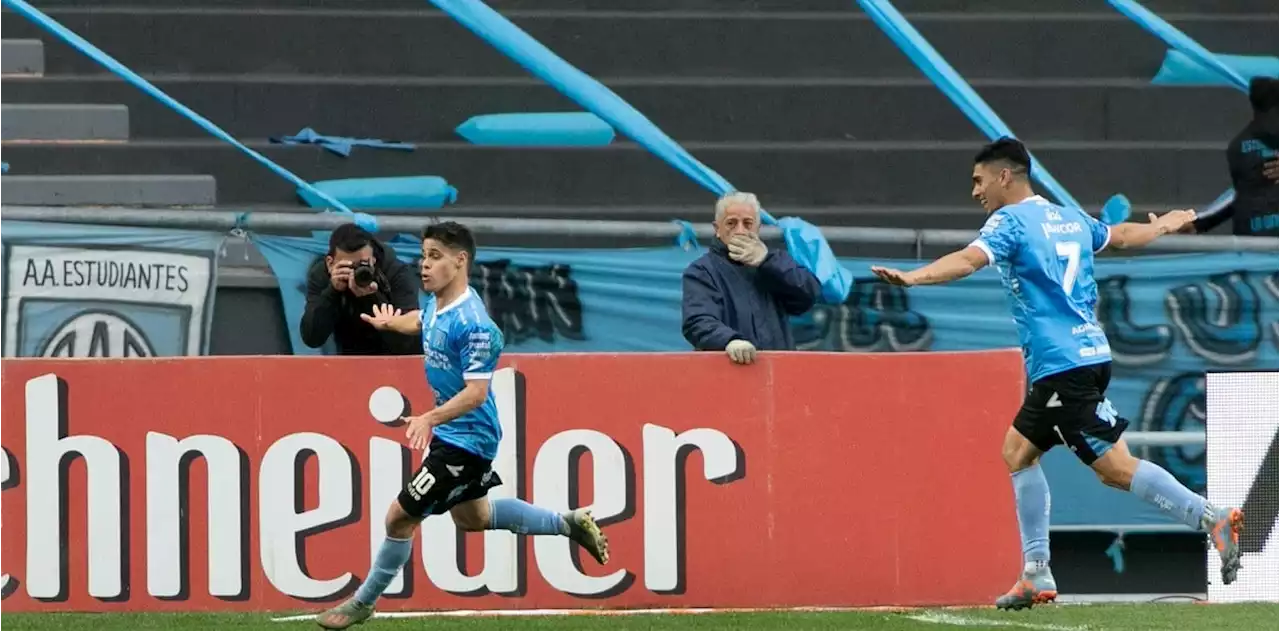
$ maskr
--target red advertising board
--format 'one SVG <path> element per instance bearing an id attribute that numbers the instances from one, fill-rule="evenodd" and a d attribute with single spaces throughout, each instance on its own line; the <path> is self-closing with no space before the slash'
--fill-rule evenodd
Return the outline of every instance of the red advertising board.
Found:
<path id="1" fill-rule="evenodd" d="M 381 609 L 851 606 L 985 603 L 1006 588 L 1021 566 L 1011 490 L 998 449 L 1020 400 L 1023 376 L 1017 352 L 947 354 L 765 354 L 755 366 L 736 367 L 717 354 L 534 355 L 507 357 L 493 384 L 506 437 L 494 466 L 505 482 L 493 495 L 517 496 L 558 509 L 591 504 L 610 537 L 614 557 L 602 568 L 562 538 L 491 532 L 461 536 L 446 515 L 426 521 L 407 572 L 394 583 Z M 421 454 L 410 454 L 400 429 L 379 424 L 371 415 L 371 395 L 394 387 L 417 410 L 431 401 L 419 359 L 275 357 L 148 360 L 6 360 L 3 365 L 3 569 L 5 611 L 317 610 L 348 596 L 367 570 L 386 510 Z"/>

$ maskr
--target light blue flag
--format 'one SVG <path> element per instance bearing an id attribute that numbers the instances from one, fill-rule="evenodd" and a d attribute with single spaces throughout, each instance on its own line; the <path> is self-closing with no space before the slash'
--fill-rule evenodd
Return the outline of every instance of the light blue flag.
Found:
<path id="1" fill-rule="evenodd" d="M 339 201 L 312 186 L 307 182 L 253 149 L 249 148 L 212 122 L 167 94 L 77 34 L 62 25 L 23 0 L 3 0 L 3 6 L 25 17 L 40 27 L 64 41 L 110 71 L 198 125 L 214 136 L 230 144 L 294 185 L 309 191 L 340 211 L 350 213 L 349 209 Z"/>
<path id="2" fill-rule="evenodd" d="M 1236 87 L 1234 80 L 1203 64 L 1179 50 L 1171 49 L 1166 52 L 1164 61 L 1156 76 L 1152 79 L 1152 83 L 1158 85 L 1206 86 L 1219 86 Z M 1216 59 L 1236 73 L 1243 77 L 1263 76 L 1273 78 L 1280 78 L 1280 58 L 1264 56 L 1213 54 Z"/>
<path id="3" fill-rule="evenodd" d="M 1235 69 L 1234 64 L 1209 51 L 1194 40 L 1134 0 L 1108 0 L 1113 7 L 1140 26 L 1160 39 L 1173 49 L 1166 57 L 1166 66 L 1170 61 L 1170 57 L 1175 53 L 1180 54 L 1184 59 L 1201 68 L 1203 73 L 1211 73 L 1217 77 L 1219 81 L 1248 93 L 1250 80 Z M 1231 202 L 1223 200 L 1234 200 L 1234 189 L 1229 189 L 1211 204 L 1210 212 L 1200 212 L 1202 216 L 1219 210 Z M 1277 71 L 1273 65 L 1272 72 Z M 1245 65 L 1240 69 L 1248 69 Z"/>
<path id="4" fill-rule="evenodd" d="M 721 195 L 737 190 L 722 176 L 696 159 L 625 100 L 599 82 L 570 64 L 480 0 L 430 0 L 430 2 L 530 72 L 605 121 L 713 193 Z M 853 280 L 852 272 L 839 265 L 829 245 L 815 226 L 794 222 L 780 223 L 767 212 L 762 211 L 762 222 L 781 226 L 788 243 L 803 242 L 811 245 L 802 251 L 790 250 L 791 255 L 818 278 L 823 289 L 822 296 L 825 302 L 841 303 L 846 299 Z"/>
<path id="5" fill-rule="evenodd" d="M 979 129 L 985 136 L 992 140 L 1002 137 L 1016 138 L 1015 134 L 953 68 L 888 0 L 856 0 L 863 10 L 895 44 Z M 1080 208 L 1079 204 L 1032 155 L 1032 175 L 1061 205 Z"/>

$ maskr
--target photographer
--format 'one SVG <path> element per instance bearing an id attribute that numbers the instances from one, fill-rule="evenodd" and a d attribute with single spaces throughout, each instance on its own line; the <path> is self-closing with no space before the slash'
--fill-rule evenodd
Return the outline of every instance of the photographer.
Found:
<path id="1" fill-rule="evenodd" d="M 392 249 L 377 241 L 372 234 L 352 224 L 345 224 L 334 230 L 330 238 L 328 254 L 314 263 L 308 273 L 306 307 L 300 326 L 301 339 L 310 347 L 319 348 L 333 335 L 339 355 L 408 355 L 421 354 L 418 337 L 376 330 L 360 318 L 360 314 L 372 314 L 374 305 L 390 304 L 404 312 L 418 309 L 418 280 L 411 267 L 398 261 Z"/>
<path id="2" fill-rule="evenodd" d="M 1265 77 L 1254 77 L 1250 83 L 1249 99 L 1253 110 L 1253 118 L 1230 143 L 1227 150 L 1227 162 L 1233 185 L 1233 196 L 1199 213 L 1195 222 L 1183 231 L 1205 233 L 1230 220 L 1233 234 L 1237 236 L 1277 236 L 1280 220 L 1277 209 L 1280 202 L 1277 185 L 1277 110 L 1280 99 L 1280 81 Z"/>

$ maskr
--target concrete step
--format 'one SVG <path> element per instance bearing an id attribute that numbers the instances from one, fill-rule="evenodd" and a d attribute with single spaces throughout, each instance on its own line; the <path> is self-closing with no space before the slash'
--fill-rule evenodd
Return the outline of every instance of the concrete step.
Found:
<path id="1" fill-rule="evenodd" d="M 3 39 L 0 43 L 0 74 L 7 75 L 40 75 L 44 73 L 44 46 L 42 41 L 38 39 Z M 12 17 L 3 24 L 15 21 Z"/>
<path id="2" fill-rule="evenodd" d="M 432 12 L 200 10 L 141 13 L 49 10 L 56 18 L 139 73 L 469 76 L 527 76 L 524 70 L 444 14 Z M 861 11 L 826 14 L 642 13 L 524 13 L 513 20 L 558 54 L 592 76 L 701 77 L 919 77 L 917 69 Z M 1114 77 L 1151 79 L 1164 57 L 1165 46 L 1118 14 L 1039 15 L 1011 14 L 913 16 L 912 22 L 966 79 L 995 78 Z M 1275 20 L 1209 15 L 1174 19 L 1174 23 L 1211 50 L 1241 54 L 1276 54 Z M 48 51 L 48 74 L 100 72 L 100 68 L 72 48 L 57 42 Z M 41 33 L 27 21 L 10 19 L 0 24 L 4 37 L 36 37 Z M 223 46 L 227 36 L 255 42 L 253 47 Z"/>
<path id="3" fill-rule="evenodd" d="M 614 10 L 785 11 L 858 11 L 854 0 L 488 0 L 486 4 L 501 11 L 572 10 L 610 11 Z M 998 12 L 1016 11 L 1105 13 L 1113 11 L 1106 3 L 1098 0 L 971 0 L 895 0 L 894 4 L 903 12 L 944 11 Z M 1147 0 L 1142 4 L 1159 13 L 1191 12 L 1214 13 L 1276 13 L 1275 0 Z M 427 4 L 426 0 L 273 0 L 271 5 L 275 7 L 387 9 L 415 9 Z M 41 7 L 122 7 L 173 8 L 189 6 L 184 0 L 43 0 Z M 225 7 L 258 8 L 262 6 L 260 0 L 205 0 L 200 4 L 205 7 Z"/>
<path id="4" fill-rule="evenodd" d="M 5 205 L 36 205 L 59 206 L 81 205 L 102 206 L 213 206 L 216 202 L 216 187 L 214 177 L 206 175 L 117 175 L 96 174 L 92 175 L 5 175 L 0 195 Z M 31 169 L 43 173 L 43 169 Z"/>
<path id="5" fill-rule="evenodd" d="M 440 175 L 458 188 L 460 205 L 710 205 L 710 194 L 652 154 L 629 143 L 590 149 L 506 149 L 455 143 L 422 144 L 413 153 L 369 151 L 344 159 L 314 147 L 294 147 L 249 143 L 269 157 L 307 180 L 408 175 Z M 692 154 L 742 189 L 756 192 L 768 206 L 968 206 L 971 165 L 978 142 L 896 142 L 874 143 L 685 143 Z M 1114 193 L 1125 193 L 1137 205 L 1203 205 L 1230 186 L 1221 143 L 1040 143 L 1031 146 L 1041 161 L 1081 203 L 1099 205 Z M 5 145 L 5 159 L 37 173 L 113 173 L 123 164 L 138 172 L 215 175 L 220 183 L 219 199 L 226 204 L 295 203 L 294 187 L 227 145 L 214 141 L 134 142 L 116 145 L 88 145 L 70 150 L 53 146 Z"/>
<path id="6" fill-rule="evenodd" d="M 820 80 L 806 81 L 689 79 L 677 81 L 621 80 L 610 82 L 611 88 L 678 141 L 941 140 L 977 140 L 982 138 L 972 124 L 927 80 Z M 532 111 L 581 111 L 577 105 L 537 79 L 492 80 L 367 78 L 358 83 L 285 78 L 212 77 L 171 79 L 155 77 L 157 86 L 241 139 L 258 139 L 291 134 L 308 125 L 322 134 L 418 141 L 456 141 L 455 127 L 477 114 Z M 1016 133 L 1029 140 L 1211 141 L 1225 143 L 1251 116 L 1247 101 L 1231 90 L 1157 88 L 1143 82 L 988 82 L 975 82 L 975 88 Z M 3 80 L 5 99 L 11 102 L 66 102 L 86 99 L 127 105 L 133 113 L 133 138 L 201 138 L 205 132 L 141 92 L 110 75 Z"/>
<path id="7" fill-rule="evenodd" d="M 86 104 L 21 104 L 5 103 L 0 110 L 0 118 L 3 122 L 0 136 L 5 142 L 18 140 L 97 141 L 123 141 L 129 138 L 129 117 L 128 108 L 122 105 Z"/>

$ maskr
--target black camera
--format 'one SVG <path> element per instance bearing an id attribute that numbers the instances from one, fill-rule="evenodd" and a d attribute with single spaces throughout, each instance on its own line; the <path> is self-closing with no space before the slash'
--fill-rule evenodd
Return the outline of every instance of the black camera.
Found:
<path id="1" fill-rule="evenodd" d="M 372 263 L 368 261 L 359 261 L 353 268 L 353 281 L 356 287 L 366 288 L 376 281 L 375 269 Z"/>

